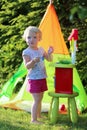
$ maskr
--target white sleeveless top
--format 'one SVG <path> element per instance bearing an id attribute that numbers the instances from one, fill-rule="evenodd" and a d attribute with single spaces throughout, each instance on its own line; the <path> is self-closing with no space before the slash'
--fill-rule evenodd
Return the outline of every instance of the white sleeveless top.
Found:
<path id="1" fill-rule="evenodd" d="M 25 56 L 23 55 L 28 55 L 32 61 L 33 58 L 40 57 L 40 62 L 36 63 L 34 67 L 28 70 L 28 73 L 27 78 L 30 79 L 34 80 L 39 79 L 43 79 L 47 77 L 45 65 L 44 60 L 44 56 L 45 50 L 43 48 L 39 47 L 38 50 L 34 50 L 30 48 L 26 48 L 23 52 L 22 55 Z"/>

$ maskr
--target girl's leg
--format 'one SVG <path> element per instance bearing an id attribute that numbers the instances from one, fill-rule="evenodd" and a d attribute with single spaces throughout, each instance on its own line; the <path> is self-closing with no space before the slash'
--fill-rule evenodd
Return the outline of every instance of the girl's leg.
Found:
<path id="1" fill-rule="evenodd" d="M 40 94 L 40 99 L 38 107 L 37 116 L 39 118 L 41 118 L 41 109 L 43 96 L 43 92 L 41 93 Z"/>
<path id="2" fill-rule="evenodd" d="M 31 111 L 31 122 L 37 122 L 37 116 L 39 105 L 41 101 L 41 94 L 39 93 L 32 93 L 33 99 L 34 99 Z"/>

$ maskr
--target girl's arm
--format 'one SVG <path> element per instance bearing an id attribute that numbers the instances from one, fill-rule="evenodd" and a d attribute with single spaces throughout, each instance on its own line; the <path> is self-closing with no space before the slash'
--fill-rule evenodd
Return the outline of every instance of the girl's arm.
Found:
<path id="1" fill-rule="evenodd" d="M 30 57 L 26 55 L 24 55 L 23 58 L 24 63 L 27 69 L 33 68 L 35 64 L 36 63 L 40 61 L 40 59 L 38 57 L 31 60 L 30 61 Z"/>
<path id="2" fill-rule="evenodd" d="M 52 54 L 46 53 L 45 51 L 44 56 L 46 60 L 51 62 L 53 59 L 53 58 Z"/>
<path id="3" fill-rule="evenodd" d="M 49 47 L 47 54 L 45 51 L 44 56 L 46 59 L 46 60 L 51 61 L 53 60 L 53 58 L 52 54 L 54 50 L 53 51 L 53 47 Z"/>

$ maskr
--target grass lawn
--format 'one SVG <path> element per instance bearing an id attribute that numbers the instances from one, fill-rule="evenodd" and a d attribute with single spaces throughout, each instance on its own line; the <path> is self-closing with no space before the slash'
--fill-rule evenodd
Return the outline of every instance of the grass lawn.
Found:
<path id="1" fill-rule="evenodd" d="M 30 124 L 30 113 L 25 112 L 23 111 L 8 109 L 0 108 L 0 130 L 87 130 L 87 113 L 86 113 L 79 115 L 79 118 L 77 123 L 76 124 L 72 124 L 69 119 L 67 115 L 65 115 L 59 116 L 59 120 L 58 120 L 57 124 L 54 125 L 50 124 L 50 122 L 48 118 L 48 113 L 42 113 L 42 117 L 43 116 L 47 119 L 43 120 L 42 119 L 40 120 L 44 122 L 44 123 L 40 125 L 38 125 Z"/>

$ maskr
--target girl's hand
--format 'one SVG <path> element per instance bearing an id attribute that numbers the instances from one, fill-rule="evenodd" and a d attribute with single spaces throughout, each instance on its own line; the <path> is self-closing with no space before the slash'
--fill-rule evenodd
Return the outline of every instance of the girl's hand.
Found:
<path id="1" fill-rule="evenodd" d="M 50 46 L 48 50 L 48 54 L 52 54 L 54 50 L 52 46 Z"/>
<path id="2" fill-rule="evenodd" d="M 35 63 L 40 62 L 40 58 L 38 57 L 34 58 L 33 60 Z"/>

